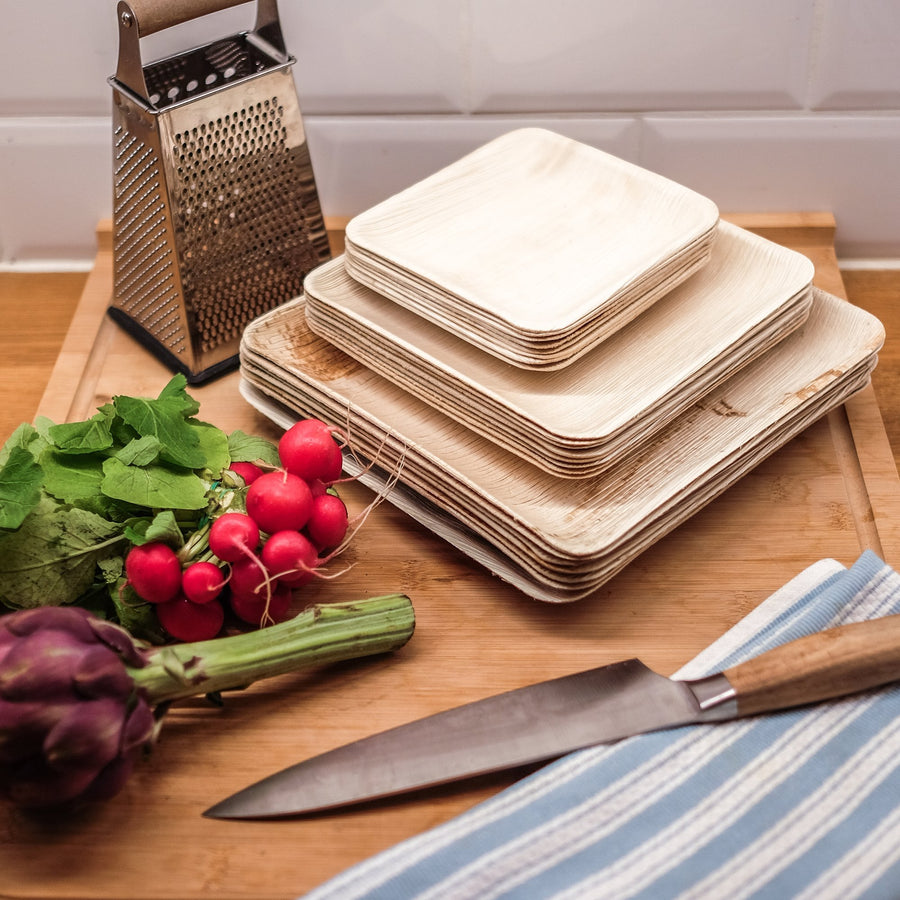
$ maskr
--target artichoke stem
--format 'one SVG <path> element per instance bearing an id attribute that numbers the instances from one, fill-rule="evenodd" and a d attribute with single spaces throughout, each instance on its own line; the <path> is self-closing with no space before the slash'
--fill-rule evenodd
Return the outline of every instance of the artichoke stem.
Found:
<path id="1" fill-rule="evenodd" d="M 169 645 L 148 652 L 146 666 L 128 667 L 137 687 L 152 705 L 204 694 L 244 687 L 260 679 L 337 661 L 388 652 L 402 647 L 414 633 L 415 615 L 410 599 L 403 594 L 393 594 L 346 603 L 318 604 L 307 608 L 291 620 L 247 633 L 199 642 Z"/>

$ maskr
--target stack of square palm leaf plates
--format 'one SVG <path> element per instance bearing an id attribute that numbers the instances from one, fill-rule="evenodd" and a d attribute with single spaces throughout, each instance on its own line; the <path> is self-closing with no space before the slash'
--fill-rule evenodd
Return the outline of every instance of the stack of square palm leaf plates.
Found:
<path id="1" fill-rule="evenodd" d="M 346 268 L 356 280 L 504 361 L 527 368 L 564 367 L 617 330 L 707 262 L 719 213 L 712 201 L 672 181 L 596 149 L 540 128 L 514 130 L 351 220 L 346 230 Z"/>
<path id="2" fill-rule="evenodd" d="M 393 262 L 378 283 L 351 263 L 351 250 L 307 275 L 304 295 L 260 317 L 245 330 L 241 351 L 242 393 L 249 402 L 285 428 L 300 417 L 317 416 L 345 428 L 352 438 L 345 468 L 377 491 L 390 486 L 389 501 L 530 597 L 556 603 L 585 597 L 796 434 L 867 383 L 885 333 L 871 315 L 812 286 L 812 265 L 805 257 L 727 223 L 703 224 L 707 204 L 624 165 L 615 177 L 608 157 L 555 136 L 529 130 L 506 136 L 358 218 L 347 228 L 356 245 Z M 662 225 L 648 230 L 661 240 L 641 261 L 634 246 L 624 279 L 602 241 L 624 248 L 641 240 L 632 226 L 655 209 Z M 544 243 L 521 226 L 525 209 L 548 209 L 545 180 L 565 193 L 544 223 Z M 584 230 L 595 225 L 599 170 L 604 172 L 603 190 L 613 198 L 603 229 L 594 228 L 592 260 L 585 258 Z M 492 268 L 491 256 L 461 252 L 489 245 L 503 260 Z M 495 217 L 479 210 L 478 192 L 487 206 L 498 203 Z M 438 251 L 443 244 L 459 254 L 454 265 Z M 567 277 L 538 279 L 555 264 Z M 679 236 L 674 206 L 685 216 Z M 547 257 L 534 263 L 538 243 Z M 612 307 L 613 319 L 597 324 Z M 560 341 L 565 351 L 548 353 Z"/>
<path id="3" fill-rule="evenodd" d="M 713 248 L 710 262 L 698 273 L 657 301 L 642 315 L 565 368 L 548 372 L 522 369 L 503 362 L 353 280 L 339 258 L 313 271 L 305 280 L 306 314 L 311 329 L 371 369 L 490 440 L 559 477 L 580 478 L 592 475 L 610 466 L 731 374 L 782 339 L 805 320 L 811 304 L 813 267 L 807 258 L 724 222 Z"/>

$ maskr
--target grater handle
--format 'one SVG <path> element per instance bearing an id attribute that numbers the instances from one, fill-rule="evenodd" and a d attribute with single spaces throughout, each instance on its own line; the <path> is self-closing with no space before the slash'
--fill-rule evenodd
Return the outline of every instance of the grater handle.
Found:
<path id="1" fill-rule="evenodd" d="M 117 10 L 119 33 L 119 53 L 116 80 L 142 97 L 147 96 L 140 51 L 140 38 L 162 31 L 200 17 L 250 2 L 250 0 L 119 0 Z M 277 0 L 256 0 L 257 12 L 254 32 L 282 56 L 287 56 L 280 24 Z"/>
<path id="2" fill-rule="evenodd" d="M 128 3 L 119 3 L 120 21 L 123 7 L 127 7 L 131 14 L 139 37 L 144 37 L 197 18 L 250 2 L 247 0 L 128 0 Z"/>

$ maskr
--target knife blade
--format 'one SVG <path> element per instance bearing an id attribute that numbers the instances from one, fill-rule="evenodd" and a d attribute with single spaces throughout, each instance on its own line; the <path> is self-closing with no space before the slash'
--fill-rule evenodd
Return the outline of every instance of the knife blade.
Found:
<path id="1" fill-rule="evenodd" d="M 512 690 L 423 718 L 359 740 L 291 766 L 241 790 L 206 810 L 204 816 L 221 819 L 266 819 L 320 812 L 550 760 L 569 752 L 647 732 L 694 724 L 710 723 L 810 704 L 878 687 L 900 679 L 900 614 L 833 628 L 781 645 L 749 660 L 702 679 L 677 681 L 657 674 L 635 658 Z"/>

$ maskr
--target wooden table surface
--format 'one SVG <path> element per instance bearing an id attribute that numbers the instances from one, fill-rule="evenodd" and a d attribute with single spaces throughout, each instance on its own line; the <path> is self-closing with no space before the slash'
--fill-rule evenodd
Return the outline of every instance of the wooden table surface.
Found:
<path id="1" fill-rule="evenodd" d="M 294 898 L 355 862 L 450 818 L 511 783 L 505 776 L 348 812 L 275 822 L 222 822 L 200 817 L 207 806 L 277 769 L 355 738 L 447 707 L 520 685 L 636 655 L 663 673 L 673 672 L 804 567 L 826 556 L 850 565 L 868 547 L 896 566 L 900 559 L 900 480 L 874 391 L 870 386 L 796 438 L 679 529 L 663 539 L 588 599 L 562 606 L 537 603 L 506 586 L 385 503 L 376 509 L 349 554 L 354 567 L 337 581 L 318 583 L 298 597 L 298 605 L 401 591 L 413 598 L 417 630 L 408 646 L 389 656 L 351 662 L 261 682 L 215 708 L 200 700 L 181 703 L 168 714 L 156 749 L 116 799 L 72 817 L 36 816 L 5 808 L 0 813 L 0 896 L 21 898 Z M 100 249 L 36 412 L 58 421 L 84 419 L 114 394 L 154 395 L 171 375 L 104 315 L 112 287 L 108 230 L 100 229 Z M 816 282 L 823 290 L 846 296 L 833 248 L 834 222 L 827 214 L 728 217 L 808 255 L 816 265 Z M 201 416 L 227 430 L 238 428 L 277 437 L 278 430 L 239 397 L 236 373 L 190 392 L 201 402 Z M 342 491 L 352 511 L 363 508 L 372 496 L 358 484 Z"/>

